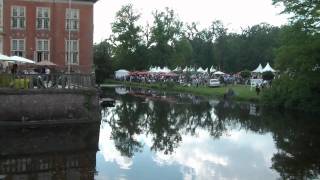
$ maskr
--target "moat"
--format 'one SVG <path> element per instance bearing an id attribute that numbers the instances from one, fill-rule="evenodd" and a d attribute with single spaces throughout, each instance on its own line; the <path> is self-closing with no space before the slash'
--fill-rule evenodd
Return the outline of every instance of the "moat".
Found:
<path id="1" fill-rule="evenodd" d="M 104 96 L 114 98 L 116 103 L 111 107 L 101 108 L 101 123 L 94 122 L 85 124 L 55 126 L 51 127 L 1 127 L 0 146 L 0 179 L 6 180 L 17 179 L 37 180 L 84 179 L 108 180 L 119 179 L 137 180 L 150 179 L 168 180 L 193 179 L 318 179 L 320 171 L 320 118 L 295 112 L 280 112 L 265 109 L 254 104 L 230 102 L 204 98 L 186 94 L 172 94 L 157 92 L 149 90 L 139 90 L 120 88 L 108 88 L 104 90 Z"/>

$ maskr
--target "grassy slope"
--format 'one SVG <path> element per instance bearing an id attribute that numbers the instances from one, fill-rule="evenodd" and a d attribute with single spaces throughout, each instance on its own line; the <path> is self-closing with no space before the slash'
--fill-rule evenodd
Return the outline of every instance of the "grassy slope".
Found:
<path id="1" fill-rule="evenodd" d="M 205 96 L 216 97 L 222 98 L 229 88 L 233 89 L 236 95 L 234 98 L 235 100 L 244 101 L 259 102 L 260 98 L 261 97 L 257 96 L 255 90 L 250 91 L 250 86 L 240 85 L 229 85 L 225 87 L 212 88 L 204 86 L 194 87 L 193 86 L 189 87 L 184 86 L 176 85 L 172 87 L 168 87 L 167 85 L 158 83 L 152 84 L 128 82 L 124 82 L 111 80 L 107 80 L 105 84 L 121 84 L 133 87 L 146 88 L 162 90 L 170 91 L 175 92 L 182 92 L 191 93 L 197 95 Z"/>

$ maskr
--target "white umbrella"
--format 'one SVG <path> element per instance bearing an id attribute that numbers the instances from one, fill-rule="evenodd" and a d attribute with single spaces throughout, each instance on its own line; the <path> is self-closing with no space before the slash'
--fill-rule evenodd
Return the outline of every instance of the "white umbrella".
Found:
<path id="1" fill-rule="evenodd" d="M 268 72 L 266 71 L 276 72 L 269 64 L 268 62 L 266 66 L 265 67 L 265 68 L 262 69 L 262 72 Z"/>
<path id="2" fill-rule="evenodd" d="M 35 62 L 26 58 L 17 56 L 11 56 L 10 59 L 12 61 L 23 63 L 28 63 L 35 64 Z"/>
<path id="3" fill-rule="evenodd" d="M 220 72 L 222 71 L 217 71 L 213 73 L 216 75 L 224 75 L 226 73 Z"/>
<path id="4" fill-rule="evenodd" d="M 10 57 L 2 54 L 0 54 L 0 61 L 12 61 Z"/>
<path id="5" fill-rule="evenodd" d="M 254 70 L 251 72 L 258 73 L 262 73 L 263 71 L 263 69 L 260 63 L 259 66 Z"/>

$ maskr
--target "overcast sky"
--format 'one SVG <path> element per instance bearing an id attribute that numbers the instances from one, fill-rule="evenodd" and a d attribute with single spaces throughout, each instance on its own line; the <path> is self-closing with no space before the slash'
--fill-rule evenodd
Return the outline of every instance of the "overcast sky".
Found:
<path id="1" fill-rule="evenodd" d="M 241 28 L 244 28 L 263 22 L 278 26 L 287 23 L 287 17 L 283 15 L 278 15 L 281 11 L 281 7 L 274 7 L 271 0 L 99 0 L 94 6 L 94 42 L 96 43 L 100 42 L 106 38 L 111 34 L 111 22 L 114 21 L 116 12 L 125 4 L 131 3 L 137 11 L 141 13 L 141 24 L 148 22 L 152 24 L 153 19 L 151 14 L 155 9 L 162 10 L 166 7 L 173 9 L 178 15 L 180 20 L 184 22 L 198 22 L 201 27 L 207 27 L 215 20 L 221 20 L 228 29 L 233 32 L 240 32 Z"/>

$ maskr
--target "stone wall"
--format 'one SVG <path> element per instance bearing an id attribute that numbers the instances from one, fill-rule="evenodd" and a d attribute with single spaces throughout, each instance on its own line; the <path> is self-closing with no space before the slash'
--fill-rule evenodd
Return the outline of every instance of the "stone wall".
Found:
<path id="1" fill-rule="evenodd" d="M 49 121 L 53 122 L 61 120 L 73 122 L 80 121 L 100 121 L 98 97 L 96 89 L 88 89 L 84 90 L 76 89 L 72 90 L 64 89 L 40 89 L 22 90 L 4 89 L 0 89 L 0 122 L 12 123 L 15 122 L 26 123 L 44 121 Z"/>

